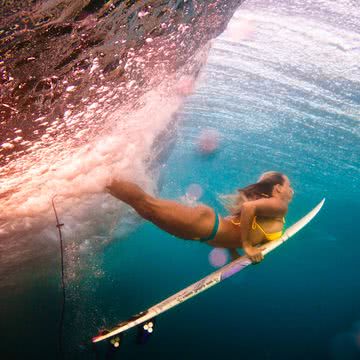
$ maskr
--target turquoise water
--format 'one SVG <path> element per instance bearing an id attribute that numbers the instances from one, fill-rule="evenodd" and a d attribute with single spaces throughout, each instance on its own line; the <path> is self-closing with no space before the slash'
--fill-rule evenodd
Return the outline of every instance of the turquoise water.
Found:
<path id="1" fill-rule="evenodd" d="M 325 195 L 327 199 L 325 206 L 317 218 L 291 240 L 266 258 L 260 265 L 251 267 L 184 304 L 160 316 L 157 323 L 157 330 L 145 349 L 133 346 L 127 336 L 121 352 L 124 357 L 137 359 L 143 356 L 163 359 L 174 358 L 179 359 L 216 358 L 224 356 L 248 359 L 356 359 L 360 355 L 354 337 L 359 335 L 360 297 L 357 262 L 353 254 L 360 250 L 360 245 L 355 241 L 352 228 L 353 218 L 350 213 L 356 214 L 359 210 L 359 202 L 332 189 L 333 184 L 326 181 L 315 183 L 312 191 L 308 191 L 318 174 L 303 167 L 305 174 L 297 171 L 295 163 L 283 165 L 280 170 L 288 173 L 294 184 L 296 194 L 287 219 L 290 224 L 311 209 Z M 109 276 L 98 291 L 110 297 L 114 294 L 115 303 L 106 303 L 103 315 L 109 318 L 123 319 L 156 303 L 214 270 L 208 261 L 209 247 L 197 243 L 178 240 L 148 224 L 143 224 L 125 240 L 118 241 L 109 246 L 105 254 L 106 272 Z M 216 193 L 229 191 L 254 180 L 263 171 L 270 169 L 271 161 L 254 161 L 265 157 L 260 144 L 265 139 L 250 131 L 246 135 L 247 141 L 234 141 L 237 131 L 230 131 L 226 123 L 216 127 L 223 135 L 218 151 L 209 158 L 198 153 L 195 140 L 200 130 L 194 127 L 195 115 L 184 115 L 184 125 L 180 132 L 178 143 L 162 173 L 164 185 L 160 195 L 167 198 L 179 198 L 192 182 L 201 185 L 204 191 L 202 201 L 225 213 L 217 200 Z M 265 132 L 267 138 L 291 131 L 288 125 Z M 277 152 L 287 152 L 287 146 L 279 144 L 275 152 L 268 151 L 267 156 L 275 158 Z M 297 151 L 288 154 L 290 159 L 303 158 Z M 303 146 L 311 151 L 312 143 L 304 141 Z M 328 170 L 336 175 L 337 167 L 328 166 Z M 331 153 L 334 144 L 330 144 L 324 151 Z M 324 128 L 312 131 L 314 137 Z M 350 179 L 343 187 L 348 188 L 352 185 Z M 196 124 L 202 126 L 197 115 Z"/>
<path id="2" fill-rule="evenodd" d="M 226 33 L 214 42 L 206 65 L 202 71 L 194 94 L 188 98 L 179 114 L 178 131 L 174 148 L 164 157 L 159 180 L 159 196 L 180 201 L 190 184 L 199 184 L 204 191 L 200 201 L 226 215 L 217 197 L 255 181 L 263 171 L 278 170 L 288 175 L 296 192 L 286 222 L 291 224 L 310 210 L 325 196 L 326 202 L 319 215 L 302 231 L 256 266 L 251 267 L 159 317 L 155 334 L 145 346 L 134 345 L 135 331 L 126 335 L 122 349 L 111 357 L 122 359 L 215 359 L 225 357 L 232 359 L 320 359 L 345 360 L 360 359 L 360 281 L 357 256 L 360 246 L 356 231 L 359 212 L 360 130 L 358 120 L 360 105 L 358 33 L 349 25 L 344 31 L 334 15 L 313 20 L 301 13 L 296 19 L 284 9 L 270 9 L 255 1 L 235 17 L 235 24 L 244 17 L 254 26 L 253 35 L 239 42 Z M 76 241 L 83 238 L 80 229 L 70 233 L 65 227 L 67 290 L 64 347 L 68 359 L 91 359 L 95 356 L 88 342 L 102 326 L 109 327 L 151 306 L 216 269 L 209 262 L 210 248 L 204 244 L 179 240 L 132 216 L 126 216 L 110 242 L 97 247 L 76 247 Z M 51 231 L 41 234 L 41 242 L 33 245 L 39 250 L 28 261 L 6 272 L 2 282 L 1 331 L 3 335 L 2 350 L 5 359 L 53 359 L 58 355 L 57 342 L 61 300 L 58 249 L 55 227 L 51 224 Z M 217 150 L 208 156 L 199 152 L 199 141 L 205 129 L 215 130 L 219 140 Z M 61 214 L 61 221 L 77 223 L 78 218 L 71 211 Z M 101 225 L 87 226 L 96 235 L 102 235 Z M 29 248 L 19 246 L 25 258 Z M 99 346 L 100 356 L 107 350 Z M 98 209 L 93 207 L 94 219 Z"/>
<path id="3" fill-rule="evenodd" d="M 320 121 L 307 130 L 302 119 L 284 118 L 280 124 L 277 120 L 279 113 L 275 112 L 266 119 L 267 128 L 243 128 L 240 114 L 235 111 L 219 122 L 222 113 L 242 89 L 224 84 L 223 93 L 230 94 L 220 99 L 207 97 L 205 86 L 186 103 L 177 145 L 162 171 L 161 197 L 179 199 L 191 183 L 199 184 L 204 192 L 201 201 L 226 214 L 217 199 L 217 194 L 226 193 L 255 180 L 261 172 L 273 169 L 282 171 L 289 175 L 295 189 L 295 196 L 286 221 L 291 224 L 313 207 L 323 196 L 327 199 L 324 208 L 314 221 L 281 248 L 268 256 L 262 264 L 247 269 L 223 283 L 159 317 L 155 334 L 145 349 L 130 344 L 119 350 L 127 357 L 136 359 L 145 356 L 163 359 L 173 358 L 180 359 L 215 358 L 223 356 L 248 359 L 355 359 L 360 357 L 356 338 L 359 334 L 360 294 L 356 254 L 360 247 L 353 230 L 354 218 L 359 212 L 359 193 L 356 187 L 356 172 L 359 164 L 354 155 L 359 150 L 355 135 L 351 136 L 341 129 L 327 127 Z M 107 286 L 104 282 L 101 287 L 105 294 L 114 294 L 115 303 L 108 303 L 102 314 L 109 318 L 123 319 L 156 303 L 214 270 L 208 261 L 209 247 L 197 243 L 178 240 L 148 224 L 143 224 L 125 240 L 118 241 L 109 246 L 105 255 L 106 273 L 111 274 Z M 219 131 L 221 141 L 217 151 L 209 157 L 198 152 L 197 140 L 203 128 L 210 127 Z M 198 105 L 205 98 L 207 106 L 215 109 L 210 113 Z M 206 70 L 216 77 L 217 67 L 210 64 Z M 343 163 L 341 157 L 350 152 L 354 159 Z M 302 107 L 303 112 L 311 114 L 311 108 Z M 339 150 L 338 145 L 341 138 L 345 138 Z M 228 67 L 225 72 L 232 74 Z"/>
<path id="4" fill-rule="evenodd" d="M 359 335 L 358 324 L 360 313 L 360 295 L 357 262 L 353 254 L 360 250 L 360 245 L 355 241 L 352 228 L 353 218 L 349 213 L 359 213 L 359 204 L 356 200 L 346 199 L 329 190 L 328 182 L 319 183 L 313 192 L 303 191 L 300 184 L 310 184 L 316 174 L 310 173 L 289 175 L 295 184 L 296 194 L 288 216 L 289 224 L 294 221 L 317 203 L 324 195 L 328 198 L 323 210 L 311 224 L 281 248 L 267 257 L 262 264 L 247 269 L 232 278 L 201 295 L 159 317 L 157 331 L 145 350 L 134 346 L 124 347 L 121 351 L 132 359 L 148 356 L 164 359 L 173 358 L 179 359 L 216 358 L 221 356 L 240 357 L 247 359 L 327 359 L 355 359 L 359 357 L 359 351 L 353 338 Z M 112 244 L 106 251 L 107 272 L 112 274 L 108 287 L 103 284 L 105 292 L 115 294 L 116 304 L 108 304 L 109 318 L 116 312 L 119 320 L 148 307 L 213 271 L 208 261 L 209 248 L 200 244 L 180 241 L 156 229 L 150 224 L 144 224 L 125 240 Z M 255 133 L 246 144 L 223 141 L 218 153 L 210 158 L 199 157 L 191 141 L 191 128 L 183 128 L 180 144 L 171 156 L 164 172 L 164 185 L 161 195 L 170 199 L 182 194 L 188 185 L 195 182 L 204 188 L 203 202 L 209 204 L 222 211 L 216 199 L 215 194 L 254 180 L 260 172 L 269 169 L 262 164 L 250 166 L 246 173 L 234 170 L 234 164 L 245 164 L 249 162 L 248 150 L 258 140 Z M 262 158 L 262 150 L 251 149 L 251 159 Z M 276 131 L 290 131 L 285 127 Z M 289 172 L 285 166 L 282 171 Z"/>
<path id="5" fill-rule="evenodd" d="M 291 224 L 326 197 L 325 206 L 317 218 L 291 240 L 266 258 L 260 265 L 251 267 L 193 299 L 159 317 L 155 334 L 145 348 L 133 346 L 129 337 L 125 339 L 126 345 L 120 351 L 125 358 L 139 359 L 145 356 L 160 359 L 236 358 L 251 359 L 360 359 L 359 335 L 360 295 L 358 263 L 355 255 L 360 249 L 360 245 L 354 232 L 355 219 L 360 209 L 358 184 L 359 176 L 359 133 L 358 120 L 354 115 L 359 108 L 359 91 L 343 78 L 336 86 L 327 79 L 315 83 L 317 96 L 313 97 L 307 88 L 310 84 L 306 75 L 294 67 L 290 72 L 285 74 L 276 63 L 268 64 L 262 56 L 247 47 L 227 43 L 225 38 L 215 43 L 204 71 L 203 80 L 195 93 L 187 102 L 182 113 L 182 120 L 176 145 L 161 173 L 161 197 L 179 199 L 190 184 L 199 184 L 204 192 L 200 201 L 216 208 L 221 214 L 225 213 L 217 198 L 217 194 L 233 192 L 236 188 L 255 181 L 262 171 L 279 170 L 289 175 L 295 190 L 295 196 L 286 221 Z M 113 294 L 114 303 L 108 302 L 101 314 L 108 319 L 124 319 L 158 302 L 214 270 L 208 259 L 210 248 L 202 244 L 178 240 L 148 224 L 143 224 L 125 239 L 111 244 L 106 250 L 104 262 L 108 276 L 101 286 L 107 299 Z M 198 140 L 204 128 L 216 129 L 220 139 L 217 151 L 210 156 L 205 156 L 198 152 Z M 250 65 L 247 72 L 240 64 L 243 58 L 234 60 L 236 52 L 250 54 L 264 65 L 264 70 L 260 76 Z M 348 104 L 352 105 L 340 117 L 338 104 Z M 337 91 L 346 86 L 348 94 Z"/>

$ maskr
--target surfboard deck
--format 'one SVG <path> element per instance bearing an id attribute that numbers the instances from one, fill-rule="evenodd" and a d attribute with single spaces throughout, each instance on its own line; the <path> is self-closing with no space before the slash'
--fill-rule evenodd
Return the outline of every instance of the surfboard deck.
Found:
<path id="1" fill-rule="evenodd" d="M 120 323 L 109 331 L 102 331 L 96 336 L 92 338 L 92 342 L 96 343 L 122 333 L 157 316 L 162 313 L 182 303 L 226 279 L 242 270 L 252 263 L 248 256 L 244 255 L 219 269 L 198 281 L 148 309 L 133 316 L 125 321 Z M 262 252 L 264 256 L 279 246 L 290 238 L 306 225 L 318 214 L 326 199 L 323 199 L 317 206 L 306 215 L 287 229 L 280 239 L 266 243 Z"/>

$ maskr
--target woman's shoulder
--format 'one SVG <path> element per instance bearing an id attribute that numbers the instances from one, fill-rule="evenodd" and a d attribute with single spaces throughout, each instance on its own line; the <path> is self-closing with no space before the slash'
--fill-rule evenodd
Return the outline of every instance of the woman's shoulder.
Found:
<path id="1" fill-rule="evenodd" d="M 287 213 L 288 209 L 288 204 L 280 198 L 275 197 L 271 197 L 265 198 L 260 198 L 255 200 L 251 200 L 243 204 L 245 208 L 246 207 L 253 208 L 255 211 L 256 215 L 267 217 L 276 217 L 283 216 Z"/>

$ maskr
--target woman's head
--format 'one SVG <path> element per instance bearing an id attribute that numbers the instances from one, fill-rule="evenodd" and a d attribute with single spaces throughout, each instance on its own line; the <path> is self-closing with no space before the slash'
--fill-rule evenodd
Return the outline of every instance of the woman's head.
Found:
<path id="1" fill-rule="evenodd" d="M 262 174 L 259 178 L 257 182 L 246 187 L 239 189 L 237 195 L 229 195 L 222 198 L 225 205 L 232 214 L 236 214 L 240 213 L 242 204 L 246 201 L 255 200 L 262 198 L 279 197 L 288 202 L 290 202 L 293 195 L 293 191 L 291 187 L 290 182 L 287 176 L 279 172 L 270 171 Z"/>
<path id="2" fill-rule="evenodd" d="M 290 182 L 287 176 L 279 172 L 271 171 L 262 174 L 259 178 L 257 182 L 239 190 L 239 191 L 244 193 L 248 200 L 254 200 L 265 197 L 280 197 L 286 201 L 290 201 L 293 195 L 293 191 L 291 187 Z"/>
<path id="3" fill-rule="evenodd" d="M 286 201 L 291 201 L 294 193 L 289 180 L 287 176 L 281 173 L 273 171 L 269 171 L 262 174 L 258 180 L 257 184 L 261 184 L 261 186 L 268 187 L 269 191 L 268 193 L 269 197 L 276 196 L 280 197 Z"/>

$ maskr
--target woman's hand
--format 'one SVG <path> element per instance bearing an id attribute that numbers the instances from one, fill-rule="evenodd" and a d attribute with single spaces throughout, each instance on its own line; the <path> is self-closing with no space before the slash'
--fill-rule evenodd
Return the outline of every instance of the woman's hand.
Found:
<path id="1" fill-rule="evenodd" d="M 261 247 L 257 248 L 252 246 L 247 246 L 249 247 L 244 247 L 244 250 L 246 254 L 253 263 L 257 263 L 261 262 L 264 258 L 263 254 L 262 256 L 262 251 L 265 250 L 265 247 Z"/>

